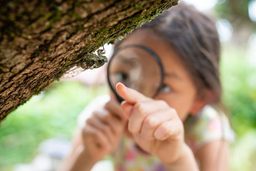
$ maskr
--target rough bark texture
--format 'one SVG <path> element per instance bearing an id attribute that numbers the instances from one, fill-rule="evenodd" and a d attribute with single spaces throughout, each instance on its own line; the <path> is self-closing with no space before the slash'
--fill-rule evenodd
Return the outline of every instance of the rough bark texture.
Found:
<path id="1" fill-rule="evenodd" d="M 119 0 L 65 0 L 10 0 L 1 2 L 0 11 L 0 122 L 13 110 L 28 100 L 32 95 L 37 94 L 53 81 L 57 79 L 66 71 L 75 65 L 79 62 L 84 61 L 87 65 L 84 67 L 89 68 L 94 65 L 95 60 L 90 60 L 90 54 L 105 43 L 113 42 L 116 39 L 126 35 L 129 32 L 146 21 L 150 20 L 165 9 L 177 4 L 177 0 L 127 0 L 123 1 Z"/>

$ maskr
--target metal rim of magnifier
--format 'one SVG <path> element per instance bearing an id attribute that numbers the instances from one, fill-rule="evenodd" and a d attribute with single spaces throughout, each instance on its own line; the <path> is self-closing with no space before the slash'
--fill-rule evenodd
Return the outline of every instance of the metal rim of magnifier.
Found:
<path id="1" fill-rule="evenodd" d="M 112 56 L 109 61 L 107 68 L 107 80 L 109 85 L 111 89 L 114 93 L 118 101 L 121 103 L 123 100 L 117 93 L 115 89 L 112 85 L 110 79 L 110 75 L 109 73 L 110 67 L 113 57 L 117 53 L 121 50 L 132 47 L 139 48 L 144 50 L 152 56 L 159 66 L 160 68 L 160 72 L 161 76 L 160 85 L 155 94 L 150 98 L 154 98 L 159 92 L 160 91 L 163 84 L 164 78 L 164 71 L 162 63 L 159 57 L 154 51 L 147 47 L 139 44 L 130 44 L 120 47 L 116 48 L 113 53 Z"/>

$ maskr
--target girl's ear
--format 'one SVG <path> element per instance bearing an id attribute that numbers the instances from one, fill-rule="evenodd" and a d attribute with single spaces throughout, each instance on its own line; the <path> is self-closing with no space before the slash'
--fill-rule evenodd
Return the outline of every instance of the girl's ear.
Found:
<path id="1" fill-rule="evenodd" d="M 200 98 L 199 100 L 199 98 L 197 99 L 196 100 L 193 105 L 190 111 L 191 116 L 192 115 L 194 115 L 198 114 L 198 112 L 207 104 Z"/>
<path id="2" fill-rule="evenodd" d="M 206 90 L 203 96 L 204 97 L 198 97 L 195 101 L 190 111 L 190 112 L 191 115 L 195 115 L 199 113 L 199 112 L 205 105 L 209 104 L 215 100 L 216 98 L 216 93 L 214 91 L 210 90 Z"/>

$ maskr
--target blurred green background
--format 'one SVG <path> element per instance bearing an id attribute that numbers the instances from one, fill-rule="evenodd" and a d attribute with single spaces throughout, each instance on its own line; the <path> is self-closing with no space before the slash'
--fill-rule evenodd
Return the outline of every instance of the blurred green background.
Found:
<path id="1" fill-rule="evenodd" d="M 256 38 L 255 34 L 256 8 L 256 0 L 250 0 L 239 1 L 231 0 L 226 0 L 192 1 L 188 2 L 193 4 L 207 2 L 209 7 L 201 10 L 214 16 L 218 19 L 217 25 L 219 30 L 222 43 L 221 78 L 224 91 L 223 100 L 228 110 L 228 114 L 233 128 L 236 133 L 236 141 L 231 144 L 230 163 L 232 171 L 238 171 L 242 170 L 251 171 L 256 171 Z M 40 94 L 35 96 L 8 116 L 1 124 L 0 129 L 0 171 L 11 171 L 16 164 L 23 163 L 30 163 L 38 153 L 38 147 L 41 142 L 52 137 L 58 137 L 65 138 L 69 140 L 71 139 L 77 125 L 77 117 L 90 100 L 99 95 L 107 92 L 107 86 L 100 86 L 96 88 L 86 86 L 78 81 L 68 81 L 66 82 L 54 82 L 44 91 Z M 210 2 L 215 2 L 213 6 L 209 6 Z M 255 6 L 250 13 L 251 6 Z"/>
<path id="2" fill-rule="evenodd" d="M 34 96 L 27 102 L 9 115 L 2 123 L 0 129 L 0 170 L 3 171 L 11 170 L 15 164 L 24 163 L 30 163 L 38 153 L 38 145 L 44 140 L 55 137 L 67 139 L 71 140 L 73 134 L 77 125 L 77 117 L 78 115 L 90 100 L 102 93 L 107 91 L 105 87 L 91 88 L 86 87 L 80 82 L 71 81 L 69 82 L 54 82 L 42 93 L 40 95 Z"/>

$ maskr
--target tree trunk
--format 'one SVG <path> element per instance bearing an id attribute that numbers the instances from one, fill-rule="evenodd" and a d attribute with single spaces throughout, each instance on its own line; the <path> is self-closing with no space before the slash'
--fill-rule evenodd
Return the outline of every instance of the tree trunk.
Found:
<path id="1" fill-rule="evenodd" d="M 177 4 L 177 0 L 127 0 L 123 1 L 117 0 L 64 0 L 10 0 L 1 2 L 0 11 L 0 122 L 12 111 L 25 102 L 33 95 L 37 94 L 53 81 L 59 78 L 66 71 L 75 65 L 82 61 L 86 64 L 84 68 L 98 67 L 95 64 L 99 63 L 98 58 L 91 58 L 93 52 L 105 43 L 111 43 L 116 39 L 124 36 L 143 23 L 150 20 L 165 9 Z"/>

